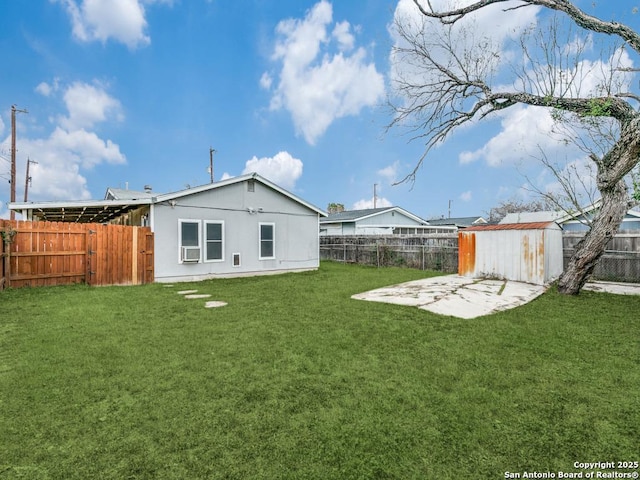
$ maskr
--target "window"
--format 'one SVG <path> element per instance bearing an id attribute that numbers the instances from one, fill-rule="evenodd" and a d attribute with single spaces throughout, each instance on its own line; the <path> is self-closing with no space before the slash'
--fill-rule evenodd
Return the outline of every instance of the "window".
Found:
<path id="1" fill-rule="evenodd" d="M 205 261 L 220 261 L 224 260 L 224 222 L 211 222 L 205 221 L 205 243 L 206 247 L 205 256 Z"/>
<path id="2" fill-rule="evenodd" d="M 275 224 L 271 223 L 260 223 L 259 226 L 259 259 L 271 259 L 275 258 Z"/>
<path id="3" fill-rule="evenodd" d="M 179 263 L 189 262 L 196 263 L 200 261 L 200 221 L 194 220 L 179 220 Z"/>

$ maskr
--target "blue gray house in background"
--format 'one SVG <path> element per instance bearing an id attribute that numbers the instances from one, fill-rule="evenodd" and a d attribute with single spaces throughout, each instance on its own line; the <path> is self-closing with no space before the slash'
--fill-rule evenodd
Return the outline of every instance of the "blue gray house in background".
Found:
<path id="1" fill-rule="evenodd" d="M 347 210 L 331 214 L 320 220 L 320 236 L 358 235 L 417 235 L 433 233 L 448 233 L 456 231 L 455 227 L 450 226 L 436 227 L 425 220 L 399 207 L 391 207 L 355 210 Z"/>
<path id="2" fill-rule="evenodd" d="M 597 201 L 595 204 L 587 208 L 583 212 L 576 214 L 569 214 L 563 211 L 524 212 L 507 214 L 500 222 L 500 224 L 528 223 L 533 222 L 548 222 L 553 221 L 560 225 L 565 232 L 586 232 L 589 228 L 589 223 L 600 204 Z M 632 209 L 627 211 L 620 226 L 619 231 L 621 233 L 633 231 L 640 231 L 640 212 Z"/>

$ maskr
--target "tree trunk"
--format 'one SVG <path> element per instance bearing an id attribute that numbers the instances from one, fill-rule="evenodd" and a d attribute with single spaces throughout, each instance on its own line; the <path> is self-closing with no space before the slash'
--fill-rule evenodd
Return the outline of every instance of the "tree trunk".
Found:
<path id="1" fill-rule="evenodd" d="M 558 291 L 563 294 L 574 295 L 578 294 L 595 268 L 597 262 L 603 254 L 610 239 L 615 235 L 628 208 L 628 201 L 627 188 L 624 180 L 619 180 L 611 189 L 601 190 L 602 198 L 602 203 L 600 208 L 593 220 L 590 229 L 582 240 L 577 244 L 576 249 L 558 283 Z"/>

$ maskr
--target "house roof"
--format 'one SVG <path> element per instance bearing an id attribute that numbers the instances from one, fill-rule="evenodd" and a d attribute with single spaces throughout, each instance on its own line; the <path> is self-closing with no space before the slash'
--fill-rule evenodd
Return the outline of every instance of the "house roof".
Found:
<path id="1" fill-rule="evenodd" d="M 457 217 L 443 218 L 429 219 L 428 222 L 430 225 L 439 226 L 444 226 L 451 225 L 461 227 L 469 227 L 476 224 L 484 224 L 488 222 L 481 216 L 475 216 L 473 217 Z"/>
<path id="2" fill-rule="evenodd" d="M 594 211 L 602 205 L 600 200 L 582 209 L 580 212 L 568 213 L 564 211 L 553 211 L 527 212 L 509 213 L 499 222 L 500 224 L 538 222 L 554 222 L 561 224 L 571 221 L 580 221 L 579 218 Z M 630 209 L 625 213 L 625 218 L 640 218 L 640 212 Z"/>
<path id="3" fill-rule="evenodd" d="M 507 214 L 499 223 L 502 224 L 524 223 L 537 222 L 545 222 L 558 221 L 564 218 L 566 214 L 565 212 L 557 211 L 540 211 L 538 212 L 519 212 Z"/>
<path id="4" fill-rule="evenodd" d="M 252 179 L 261 183 L 317 213 L 321 216 L 327 216 L 325 212 L 273 183 L 256 173 L 252 173 L 227 179 L 221 181 L 167 194 L 157 194 L 108 188 L 105 196 L 110 198 L 103 200 L 94 200 L 12 203 L 8 205 L 9 209 L 17 211 L 26 210 L 31 210 L 44 220 L 81 223 L 102 223 L 107 222 L 143 205 L 149 205 L 172 200 L 242 182 Z"/>
<path id="5" fill-rule="evenodd" d="M 399 207 L 395 207 L 388 207 L 354 210 L 349 210 L 341 212 L 329 214 L 326 218 L 320 220 L 320 223 L 334 223 L 353 222 L 376 216 L 385 213 L 393 211 L 398 212 L 408 217 L 421 224 L 428 225 L 428 222 L 421 218 Z"/>
<path id="6" fill-rule="evenodd" d="M 148 199 L 152 198 L 155 194 L 150 191 L 138 191 L 126 189 L 114 188 L 111 187 L 107 189 L 104 200 L 127 200 Z"/>

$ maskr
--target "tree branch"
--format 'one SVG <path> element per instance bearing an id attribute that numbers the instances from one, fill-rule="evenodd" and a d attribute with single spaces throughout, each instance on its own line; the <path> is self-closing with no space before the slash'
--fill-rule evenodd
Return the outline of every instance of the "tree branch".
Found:
<path id="1" fill-rule="evenodd" d="M 640 53 L 640 35 L 630 28 L 617 22 L 607 22 L 587 14 L 567 0 L 520 0 L 523 4 L 505 9 L 505 11 L 528 6 L 541 6 L 565 13 L 579 26 L 591 31 L 617 36 L 629 44 L 636 52 Z M 429 8 L 425 8 L 420 4 L 420 0 L 413 0 L 417 7 L 424 16 L 440 20 L 444 24 L 453 24 L 469 14 L 491 5 L 509 2 L 511 0 L 481 0 L 462 8 L 439 12 L 434 9 L 430 0 L 425 0 Z"/>

